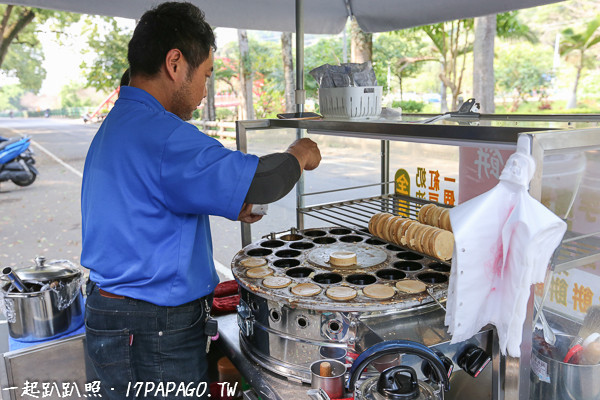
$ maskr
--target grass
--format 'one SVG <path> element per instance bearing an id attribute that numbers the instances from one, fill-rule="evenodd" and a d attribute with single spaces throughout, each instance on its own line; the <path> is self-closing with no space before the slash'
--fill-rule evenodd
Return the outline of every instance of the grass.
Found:
<path id="1" fill-rule="evenodd" d="M 566 109 L 566 101 L 562 100 L 552 101 L 548 103 L 549 107 L 550 108 L 540 109 L 540 103 L 536 101 L 529 101 L 520 104 L 518 110 L 513 113 L 520 114 L 584 114 L 593 113 L 595 114 L 600 113 L 600 105 L 596 99 L 585 99 L 577 103 L 577 108 L 571 109 Z M 496 113 L 503 114 L 508 114 L 511 104 L 509 103 L 496 103 Z"/>
<path id="2" fill-rule="evenodd" d="M 577 108 L 568 110 L 566 108 L 566 100 L 549 101 L 550 108 L 544 109 L 540 109 L 540 103 L 537 101 L 522 102 L 516 112 L 508 112 L 511 106 L 510 102 L 503 103 L 501 102 L 496 102 L 495 114 L 591 114 L 600 114 L 600 100 L 598 99 L 587 98 L 578 101 Z M 440 103 L 426 103 L 422 113 L 428 114 L 440 114 Z"/>

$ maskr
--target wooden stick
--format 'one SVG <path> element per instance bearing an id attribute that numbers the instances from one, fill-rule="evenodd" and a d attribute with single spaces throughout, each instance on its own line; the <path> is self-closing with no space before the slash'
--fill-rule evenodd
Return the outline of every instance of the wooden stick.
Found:
<path id="1" fill-rule="evenodd" d="M 326 362 L 326 361 L 319 364 L 320 368 L 319 375 L 322 377 L 331 377 L 333 376 L 332 372 L 332 368 L 330 362 Z"/>

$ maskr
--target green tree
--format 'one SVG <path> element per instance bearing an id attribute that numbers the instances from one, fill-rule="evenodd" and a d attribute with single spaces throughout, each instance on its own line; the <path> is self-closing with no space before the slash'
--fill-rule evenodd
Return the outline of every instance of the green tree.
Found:
<path id="1" fill-rule="evenodd" d="M 496 36 L 506 39 L 524 39 L 533 43 L 537 42 L 537 37 L 526 24 L 521 23 L 519 16 L 518 11 L 512 11 L 503 13 L 475 18 L 474 32 L 473 57 L 473 97 L 477 99 L 480 103 L 482 113 L 495 113 L 495 84 L 494 61 L 495 40 Z"/>
<path id="2" fill-rule="evenodd" d="M 44 58 L 40 43 L 36 35 L 37 30 L 41 25 L 46 23 L 51 30 L 57 33 L 57 37 L 61 37 L 63 28 L 79 20 L 80 15 L 71 13 L 27 7 L 10 5 L 0 5 L 0 70 L 9 76 L 17 77 L 24 88 L 37 93 L 41 87 L 46 72 L 42 67 L 42 62 Z"/>
<path id="3" fill-rule="evenodd" d="M 338 65 L 342 63 L 343 45 L 341 39 L 336 37 L 327 37 L 319 40 L 312 45 L 305 48 L 305 57 L 304 70 L 305 74 L 304 79 L 306 94 L 306 98 L 316 98 L 317 96 L 318 85 L 314 78 L 308 73 L 313 69 L 324 64 Z"/>
<path id="4" fill-rule="evenodd" d="M 26 91 L 19 85 L 13 84 L 15 85 L 7 85 L 0 87 L 0 110 L 17 109 L 17 110 L 22 108 L 20 104 L 20 99 Z"/>
<path id="5" fill-rule="evenodd" d="M 281 48 L 278 44 L 264 41 L 260 41 L 250 36 L 248 40 L 249 51 L 246 62 L 248 72 L 251 76 L 253 83 L 252 89 L 253 93 L 253 105 L 257 117 L 261 118 L 272 117 L 285 110 L 284 91 L 285 93 Z M 230 43 L 220 50 L 220 54 L 215 60 L 214 70 L 217 82 L 225 86 L 238 97 L 240 97 L 239 72 L 239 60 L 240 54 L 236 43 Z"/>
<path id="6" fill-rule="evenodd" d="M 445 88 L 451 89 L 452 101 L 451 109 L 455 111 L 458 107 L 458 98 L 462 91 L 462 85 L 464 74 L 466 67 L 466 54 L 472 51 L 473 47 L 473 39 L 471 34 L 473 30 L 473 19 L 462 19 L 420 27 L 431 40 L 435 48 L 440 60 L 442 68 L 439 77 L 443 84 L 442 97 L 442 112 L 447 111 L 443 108 L 446 104 L 445 95 Z"/>
<path id="7" fill-rule="evenodd" d="M 92 106 L 92 102 L 90 98 L 85 98 L 81 95 L 84 88 L 82 84 L 73 81 L 63 87 L 60 92 L 60 97 L 61 107 L 65 108 L 78 107 L 87 107 Z"/>
<path id="8" fill-rule="evenodd" d="M 351 43 L 351 62 L 356 63 L 362 63 L 373 60 L 373 34 L 362 31 L 355 18 L 352 18 L 350 31 Z"/>
<path id="9" fill-rule="evenodd" d="M 279 43 L 260 41 L 251 38 L 250 42 L 251 54 L 251 67 L 254 72 L 254 91 L 257 98 L 255 102 L 255 109 L 257 118 L 274 118 L 277 113 L 285 112 L 285 82 L 283 66 L 283 59 L 281 53 L 282 49 Z"/>
<path id="10" fill-rule="evenodd" d="M 227 87 L 229 91 L 238 96 L 238 88 L 236 83 L 238 78 L 237 59 L 233 59 L 227 56 L 224 52 L 220 57 L 215 57 L 214 62 L 214 70 L 213 75 L 215 76 L 216 82 Z"/>
<path id="11" fill-rule="evenodd" d="M 82 62 L 81 67 L 86 77 L 88 87 L 92 87 L 99 91 L 111 92 L 118 87 L 121 78 L 124 72 L 128 68 L 127 53 L 127 47 L 132 34 L 129 29 L 121 28 L 114 18 L 106 17 L 99 20 L 86 19 L 89 51 L 94 52 L 96 56 L 95 60 L 90 63 Z M 105 32 L 108 27 L 110 27 L 108 32 Z"/>
<path id="12" fill-rule="evenodd" d="M 27 91 L 31 91 L 35 93 L 39 91 L 46 76 L 46 72 L 42 65 L 45 58 L 39 43 L 32 47 L 28 45 L 13 44 L 4 61 L 2 69 L 8 76 L 18 77 L 20 86 Z M 30 28 L 26 28 L 28 31 Z"/>
<path id="13" fill-rule="evenodd" d="M 504 39 L 515 39 L 519 40 L 523 39 L 531 43 L 538 43 L 539 41 L 537 36 L 528 25 L 522 22 L 519 11 L 512 11 L 508 12 L 502 13 L 496 15 L 496 21 L 497 29 L 496 27 L 497 36 Z"/>
<path id="14" fill-rule="evenodd" d="M 376 37 L 373 47 L 373 65 L 379 85 L 384 86 L 384 90 L 392 88 L 387 88 L 387 73 L 389 68 L 391 74 L 399 80 L 400 96 L 400 100 L 402 100 L 403 92 L 403 79 L 416 75 L 420 70 L 421 63 L 427 61 L 435 61 L 437 58 L 429 54 L 430 47 L 423 39 L 422 34 L 414 30 L 401 30 L 382 34 Z"/>
<path id="15" fill-rule="evenodd" d="M 538 95 L 539 100 L 543 100 L 547 95 L 546 90 L 551 82 L 552 58 L 551 50 L 527 43 L 519 43 L 515 44 L 507 44 L 499 48 L 496 68 L 497 83 L 500 89 L 512 96 L 513 102 L 510 111 L 515 112 L 518 108 L 521 101 L 526 101 L 529 97 Z"/>
<path id="16" fill-rule="evenodd" d="M 442 94 L 442 111 L 446 111 L 445 107 L 445 88 L 450 89 L 452 97 L 451 109 L 458 109 L 458 98 L 462 92 L 462 86 L 466 64 L 467 54 L 473 51 L 474 43 L 474 19 L 462 19 L 431 25 L 426 25 L 416 29 L 424 31 L 431 40 L 440 61 L 442 69 L 439 75 L 443 85 Z M 496 32 L 499 37 L 524 38 L 528 40 L 535 40 L 535 36 L 526 25 L 520 24 L 515 11 L 496 15 Z"/>
<path id="17" fill-rule="evenodd" d="M 600 14 L 593 19 L 587 23 L 585 29 L 581 32 L 575 32 L 572 28 L 568 28 L 562 31 L 562 37 L 559 48 L 560 55 L 572 59 L 575 64 L 576 74 L 571 95 L 566 107 L 568 109 L 576 108 L 577 98 L 577 90 L 582 71 L 586 65 L 592 66 L 592 58 L 586 56 L 586 51 L 600 42 Z"/>

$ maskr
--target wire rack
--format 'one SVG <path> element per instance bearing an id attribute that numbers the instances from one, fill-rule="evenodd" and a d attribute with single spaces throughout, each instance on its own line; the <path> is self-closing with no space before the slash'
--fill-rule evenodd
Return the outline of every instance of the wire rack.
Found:
<path id="1" fill-rule="evenodd" d="M 384 195 L 315 205 L 298 209 L 301 213 L 337 226 L 360 230 L 368 233 L 368 224 L 371 217 L 375 214 L 381 212 L 386 212 L 411 218 L 416 220 L 420 208 L 431 201 L 395 194 Z M 600 261 L 600 232 L 582 235 L 571 232 L 567 232 L 556 255 L 554 271 L 559 272 Z M 435 203 L 440 206 L 444 205 Z"/>
<path id="2" fill-rule="evenodd" d="M 420 207 L 431 202 L 427 200 L 395 194 L 384 195 L 343 201 L 316 205 L 299 209 L 301 213 L 327 222 L 336 225 L 352 229 L 358 229 L 366 231 L 371 217 L 375 214 L 381 212 L 386 212 L 402 216 L 416 220 Z"/>

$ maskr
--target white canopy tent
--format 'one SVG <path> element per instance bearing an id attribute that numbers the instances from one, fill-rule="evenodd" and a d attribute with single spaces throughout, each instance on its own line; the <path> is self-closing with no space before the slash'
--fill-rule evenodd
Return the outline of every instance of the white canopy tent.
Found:
<path id="1" fill-rule="evenodd" d="M 474 17 L 547 4 L 560 0 L 321 0 L 303 0 L 304 18 L 304 32 L 312 34 L 336 34 L 342 31 L 349 16 L 355 17 L 362 30 L 366 32 L 384 32 L 456 19 Z M 206 13 L 207 20 L 212 26 L 245 29 L 296 32 L 295 6 L 297 0 L 190 0 Z M 163 1 L 157 0 L 10 0 L 1 2 L 12 4 L 98 15 L 114 16 L 138 19 L 146 10 Z"/>

